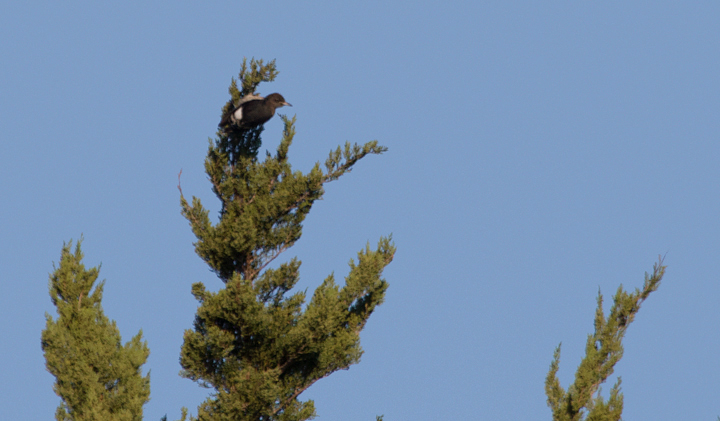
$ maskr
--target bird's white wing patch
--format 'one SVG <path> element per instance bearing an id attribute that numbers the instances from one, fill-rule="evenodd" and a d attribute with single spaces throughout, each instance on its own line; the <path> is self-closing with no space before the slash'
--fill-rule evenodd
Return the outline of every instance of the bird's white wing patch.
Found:
<path id="1" fill-rule="evenodd" d="M 240 107 L 234 112 L 232 116 L 235 122 L 237 122 L 241 121 L 242 117 L 242 107 Z"/>

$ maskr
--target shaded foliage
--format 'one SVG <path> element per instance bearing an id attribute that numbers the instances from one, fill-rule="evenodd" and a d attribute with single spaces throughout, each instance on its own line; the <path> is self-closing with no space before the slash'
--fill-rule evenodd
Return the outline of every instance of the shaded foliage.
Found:
<path id="1" fill-rule="evenodd" d="M 216 391 L 198 409 L 197 420 L 268 420 L 299 421 L 315 417 L 313 401 L 300 402 L 298 396 L 318 380 L 358 362 L 362 353 L 358 336 L 375 308 L 383 302 L 387 284 L 381 273 L 393 258 L 395 250 L 390 238 L 381 238 L 374 249 L 367 245 L 350 264 L 350 270 L 343 287 L 337 284 L 331 274 L 315 291 L 308 304 L 304 292 L 289 293 L 298 281 L 301 262 L 294 258 L 273 268 L 267 266 L 301 237 L 303 222 L 315 201 L 323 197 L 325 183 L 338 179 L 368 154 L 379 154 L 387 150 L 373 141 L 361 146 L 347 144 L 331 152 L 322 170 L 319 162 L 306 174 L 292 169 L 287 156 L 295 133 L 294 120 L 283 116 L 284 132 L 275 155 L 267 153 L 262 161 L 257 158 L 263 126 L 248 130 L 234 125 L 220 130 L 210 143 L 205 168 L 221 206 L 218 223 L 213 223 L 199 199 L 193 197 L 190 204 L 181 193 L 182 214 L 187 218 L 196 237 L 195 250 L 225 284 L 217 293 L 209 292 L 202 283 L 195 283 L 191 291 L 200 304 L 193 329 L 186 331 L 181 355 L 182 375 Z M 229 89 L 231 98 L 223 109 L 224 113 L 243 97 L 254 93 L 260 83 L 272 81 L 277 74 L 275 62 L 244 61 L 238 80 L 233 79 Z"/>

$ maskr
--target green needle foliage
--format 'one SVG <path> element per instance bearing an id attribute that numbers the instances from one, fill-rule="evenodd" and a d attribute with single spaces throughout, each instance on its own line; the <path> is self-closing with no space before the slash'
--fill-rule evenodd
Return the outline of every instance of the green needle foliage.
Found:
<path id="1" fill-rule="evenodd" d="M 104 281 L 100 282 L 91 293 L 99 272 L 98 268 L 85 269 L 79 240 L 75 252 L 71 254 L 72 242 L 63 246 L 60 263 L 51 275 L 49 285 L 51 299 L 59 315 L 57 320 L 46 314 L 47 324 L 42 333 L 42 347 L 45 354 L 47 370 L 57 378 L 53 389 L 62 400 L 56 412 L 56 420 L 61 421 L 142 421 L 143 406 L 149 399 L 149 374 L 143 377 L 140 369 L 150 355 L 146 342 L 142 341 L 142 330 L 123 346 L 117 326 L 105 316 L 101 304 Z"/>
<path id="2" fill-rule="evenodd" d="M 362 353 L 358 336 L 374 309 L 383 302 L 387 284 L 381 272 L 392 260 L 395 250 L 390 238 L 381 238 L 376 248 L 365 247 L 351 263 L 344 286 L 338 286 L 332 274 L 318 287 L 307 305 L 305 292 L 288 293 L 299 280 L 300 261 L 294 258 L 273 268 L 267 266 L 301 237 L 303 221 L 315 201 L 322 198 L 324 184 L 350 172 L 355 163 L 367 155 L 383 153 L 386 149 L 373 141 L 361 146 L 347 144 L 331 152 L 323 171 L 318 163 L 306 174 L 292 170 L 287 156 L 295 133 L 294 120 L 283 116 L 284 132 L 275 155 L 267 153 L 263 162 L 257 158 L 263 126 L 249 130 L 233 126 L 218 131 L 216 140 L 210 142 L 205 168 L 221 206 L 218 223 L 213 223 L 198 198 L 193 197 L 191 205 L 181 193 L 182 214 L 187 218 L 196 237 L 195 250 L 225 284 L 217 293 L 207 291 L 203 283 L 195 283 L 191 291 L 200 304 L 192 330 L 186 330 L 181 355 L 182 375 L 216 391 L 198 409 L 198 420 L 267 420 L 298 421 L 313 418 L 316 410 L 312 401 L 299 402 L 299 395 L 318 380 L 358 362 Z M 238 80 L 233 79 L 229 90 L 231 97 L 223 112 L 245 95 L 252 94 L 260 83 L 272 81 L 277 74 L 275 63 L 252 60 L 243 63 Z"/>
<path id="3" fill-rule="evenodd" d="M 602 308 L 603 302 L 602 293 L 598 295 L 598 305 L 595 317 L 595 332 L 587 337 L 586 354 L 576 372 L 575 381 L 566 391 L 561 387 L 557 374 L 559 368 L 560 346 L 556 349 L 545 384 L 548 406 L 552 409 L 554 421 L 620 421 L 623 407 L 623 397 L 620 391 L 621 378 L 612 388 L 607 402 L 600 396 L 600 386 L 613 373 L 615 364 L 620 360 L 623 354 L 622 340 L 628 327 L 632 322 L 642 303 L 659 285 L 665 271 L 662 259 L 654 266 L 652 275 L 646 274 L 642 291 L 637 289 L 632 293 L 625 292 L 621 285 L 614 297 L 614 303 L 606 319 Z"/>

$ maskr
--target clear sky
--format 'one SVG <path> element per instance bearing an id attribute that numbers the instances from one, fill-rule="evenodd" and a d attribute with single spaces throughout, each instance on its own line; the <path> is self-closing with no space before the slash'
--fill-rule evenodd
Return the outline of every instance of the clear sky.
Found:
<path id="1" fill-rule="evenodd" d="M 210 391 L 178 376 L 183 329 L 191 328 L 197 303 L 190 293 L 191 284 L 200 280 L 215 291 L 222 285 L 193 251 L 193 235 L 179 208 L 178 172 L 186 195 L 199 197 L 214 211 L 220 209 L 202 168 L 209 138 L 214 135 L 231 77 L 236 76 L 244 57 L 277 59 L 278 79 L 257 89 L 262 95 L 278 91 L 294 106 L 280 111 L 297 117 L 297 135 L 289 153 L 295 169 L 307 171 L 340 143 L 379 140 L 390 151 L 363 159 L 352 173 L 330 184 L 306 220 L 303 239 L 284 256 L 302 259 L 300 288 L 311 291 L 332 271 L 342 280 L 349 260 L 367 243 L 392 232 L 399 252 L 384 274 L 390 285 L 386 301 L 371 318 L 361 337 L 365 352 L 361 363 L 317 383 L 300 397 L 315 399 L 319 420 L 372 420 L 380 413 L 388 420 L 551 420 L 543 388 L 554 348 L 563 342 L 560 377 L 565 387 L 570 383 L 592 325 L 598 288 L 605 293 L 607 306 L 619 285 L 635 289 L 662 254 L 669 269 L 660 289 L 647 300 L 625 338 L 625 356 L 615 369 L 623 380 L 626 420 L 708 420 L 720 415 L 720 285 L 717 264 L 720 251 L 720 2 L 382 1 L 344 2 L 123 2 L 113 6 L 91 2 L 26 2 L 0 4 L 0 315 L 0 402 L 4 419 L 51 420 L 58 403 L 39 343 L 46 311 L 54 314 L 46 284 L 64 242 L 84 235 L 85 266 L 102 264 L 100 277 L 107 280 L 103 304 L 107 317 L 116 320 L 125 341 L 142 328 L 150 348 L 151 400 L 145 407 L 145 419 L 178 418 L 183 405 L 194 411 Z M 266 125 L 261 152 L 274 151 L 281 137 L 282 122 L 276 117 Z"/>

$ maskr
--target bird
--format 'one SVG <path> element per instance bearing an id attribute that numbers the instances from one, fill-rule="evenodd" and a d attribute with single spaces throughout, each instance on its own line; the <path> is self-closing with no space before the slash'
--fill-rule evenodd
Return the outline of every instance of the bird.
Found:
<path id="1" fill-rule="evenodd" d="M 287 103 L 281 94 L 277 93 L 273 93 L 264 98 L 258 95 L 253 94 L 243 97 L 238 104 L 233 107 L 231 111 L 224 114 L 218 126 L 225 127 L 234 124 L 242 128 L 252 128 L 263 124 L 273 117 L 276 109 L 285 106 L 293 106 Z"/>

